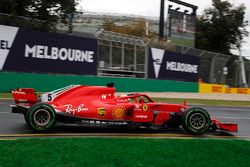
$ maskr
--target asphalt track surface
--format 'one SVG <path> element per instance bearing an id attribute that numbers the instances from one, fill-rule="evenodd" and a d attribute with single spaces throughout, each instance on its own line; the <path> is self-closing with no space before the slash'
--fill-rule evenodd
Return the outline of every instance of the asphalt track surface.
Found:
<path id="1" fill-rule="evenodd" d="M 194 136 L 185 134 L 182 129 L 169 129 L 165 130 L 153 129 L 142 128 L 136 129 L 116 127 L 111 128 L 101 127 L 86 127 L 77 125 L 61 124 L 57 124 L 50 132 L 44 133 L 37 133 L 27 127 L 22 114 L 15 114 L 11 113 L 11 109 L 10 105 L 15 103 L 11 100 L 6 100 L 0 99 L 0 140 L 7 138 L 30 137 L 129 137 L 152 138 L 216 138 L 228 138 L 245 139 L 250 140 L 250 108 L 244 107 L 221 107 L 201 106 L 206 109 L 212 117 L 217 119 L 223 122 L 228 122 L 237 123 L 239 127 L 238 133 L 230 133 L 221 131 L 217 132 L 209 132 L 203 135 L 199 136 Z"/>

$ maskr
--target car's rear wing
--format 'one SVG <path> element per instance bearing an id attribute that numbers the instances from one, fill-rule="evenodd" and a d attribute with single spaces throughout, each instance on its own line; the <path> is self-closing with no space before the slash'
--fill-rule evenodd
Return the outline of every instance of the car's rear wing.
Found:
<path id="1" fill-rule="evenodd" d="M 16 104 L 17 105 L 31 106 L 39 101 L 39 100 L 36 93 L 35 94 L 35 90 L 32 88 L 19 88 L 11 91 L 13 97 Z"/>

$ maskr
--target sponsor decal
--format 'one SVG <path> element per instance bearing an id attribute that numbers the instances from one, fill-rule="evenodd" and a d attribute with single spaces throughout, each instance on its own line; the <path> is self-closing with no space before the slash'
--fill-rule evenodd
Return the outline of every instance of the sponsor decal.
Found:
<path id="1" fill-rule="evenodd" d="M 13 94 L 20 94 L 25 95 L 26 93 L 27 92 L 16 91 L 12 91 Z"/>
<path id="2" fill-rule="evenodd" d="M 83 111 L 88 111 L 88 108 L 83 105 L 85 104 L 81 104 L 77 107 L 75 107 L 71 104 L 68 104 L 64 105 L 66 108 L 65 112 L 66 110 L 66 113 L 74 115 L 77 113 L 79 113 Z"/>
<path id="3" fill-rule="evenodd" d="M 127 102 L 129 100 L 125 99 L 117 99 L 117 102 Z"/>
<path id="4" fill-rule="evenodd" d="M 35 45 L 31 47 L 30 46 L 26 44 L 25 47 L 25 51 L 24 56 L 27 58 L 32 57 L 30 58 L 45 59 L 58 60 L 65 61 L 69 61 L 84 62 L 93 63 L 94 61 L 94 51 L 87 51 L 76 49 L 62 48 L 45 46 L 41 45 Z"/>
<path id="5" fill-rule="evenodd" d="M 247 88 L 238 88 L 237 91 L 238 94 L 247 94 L 248 90 Z"/>
<path id="6" fill-rule="evenodd" d="M 147 111 L 148 109 L 148 108 L 147 104 L 143 104 L 142 107 L 143 111 Z"/>
<path id="7" fill-rule="evenodd" d="M 126 109 L 122 107 L 116 107 L 113 111 L 113 115 L 115 119 L 122 119 L 124 116 L 126 112 Z"/>
<path id="8" fill-rule="evenodd" d="M 147 119 L 148 117 L 148 115 L 137 115 L 134 117 L 142 119 Z"/>
<path id="9" fill-rule="evenodd" d="M 27 102 L 29 100 L 25 99 L 18 99 L 19 102 Z"/>
<path id="10" fill-rule="evenodd" d="M 223 90 L 223 86 L 212 86 L 212 92 L 221 93 Z"/>
<path id="11" fill-rule="evenodd" d="M 230 88 L 225 88 L 225 93 L 230 93 L 228 94 L 232 93 L 232 89 Z"/>
<path id="12" fill-rule="evenodd" d="M 98 108 L 98 116 L 103 117 L 106 115 L 106 108 Z"/>
<path id="13" fill-rule="evenodd" d="M 111 93 L 107 94 L 102 94 L 101 97 L 103 99 L 109 99 L 113 96 L 112 95 Z"/>
<path id="14" fill-rule="evenodd" d="M 151 48 L 153 61 L 154 70 L 155 74 L 155 78 L 158 78 L 160 70 L 162 63 L 162 62 L 164 55 L 165 51 L 161 49 Z"/>

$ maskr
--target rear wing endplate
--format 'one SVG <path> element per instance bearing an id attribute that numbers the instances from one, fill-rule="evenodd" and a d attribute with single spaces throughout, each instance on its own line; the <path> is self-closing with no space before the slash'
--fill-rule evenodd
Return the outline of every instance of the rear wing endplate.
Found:
<path id="1" fill-rule="evenodd" d="M 21 104 L 27 106 L 31 106 L 36 103 L 38 102 L 38 98 L 36 93 L 35 92 L 34 88 L 19 88 L 11 91 L 13 97 L 16 104 L 16 105 L 20 105 Z"/>

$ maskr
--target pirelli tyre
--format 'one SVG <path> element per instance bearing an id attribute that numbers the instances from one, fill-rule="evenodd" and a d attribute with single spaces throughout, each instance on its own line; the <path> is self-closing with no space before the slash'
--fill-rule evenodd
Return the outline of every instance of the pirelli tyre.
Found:
<path id="1" fill-rule="evenodd" d="M 56 121 L 56 114 L 54 109 L 53 108 L 53 107 L 46 103 L 38 103 L 29 108 L 29 109 L 26 115 L 26 123 L 33 129 L 40 132 L 45 131 L 51 129 L 54 125 Z"/>
<path id="2" fill-rule="evenodd" d="M 185 111 L 183 118 L 183 120 L 182 125 L 185 131 L 190 134 L 196 135 L 200 135 L 208 131 L 208 130 L 210 126 L 211 122 L 210 116 L 206 110 L 202 108 L 198 108 L 194 107 L 195 108 L 191 108 Z"/>

